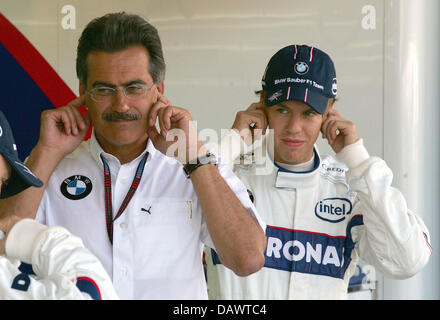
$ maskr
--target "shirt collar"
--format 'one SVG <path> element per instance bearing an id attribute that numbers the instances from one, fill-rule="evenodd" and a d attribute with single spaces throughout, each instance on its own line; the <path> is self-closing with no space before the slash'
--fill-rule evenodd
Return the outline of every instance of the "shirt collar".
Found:
<path id="1" fill-rule="evenodd" d="M 104 157 L 104 158 L 110 162 L 120 164 L 119 160 L 113 155 L 104 151 L 100 145 L 97 139 L 95 134 L 95 130 L 93 129 L 90 140 L 90 152 L 95 161 L 96 161 L 101 169 L 104 168 L 101 157 L 101 153 Z M 149 153 L 147 161 L 153 158 L 157 151 L 154 146 L 150 139 L 148 139 L 146 148 L 138 157 L 129 163 L 138 163 L 147 151 Z"/>

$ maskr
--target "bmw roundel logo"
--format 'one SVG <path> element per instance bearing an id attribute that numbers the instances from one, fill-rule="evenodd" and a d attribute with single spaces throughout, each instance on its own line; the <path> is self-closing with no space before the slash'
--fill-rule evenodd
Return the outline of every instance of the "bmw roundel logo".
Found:
<path id="1" fill-rule="evenodd" d="M 295 72 L 301 75 L 305 74 L 307 73 L 309 69 L 308 65 L 304 62 L 299 62 L 295 64 L 294 68 Z"/>
<path id="2" fill-rule="evenodd" d="M 84 198 L 89 195 L 92 189 L 92 184 L 91 180 L 87 177 L 80 175 L 74 175 L 64 180 L 61 185 L 60 188 L 61 193 L 67 198 L 71 200 L 79 200 Z"/>

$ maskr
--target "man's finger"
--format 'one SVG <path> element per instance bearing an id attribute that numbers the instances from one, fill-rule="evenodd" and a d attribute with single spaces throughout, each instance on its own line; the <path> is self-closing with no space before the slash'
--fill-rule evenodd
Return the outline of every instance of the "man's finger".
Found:
<path id="1" fill-rule="evenodd" d="M 328 131 L 327 129 L 330 123 L 333 121 L 341 120 L 340 118 L 333 114 L 329 112 L 325 117 L 325 121 L 324 119 L 323 122 L 321 126 L 321 131 L 323 135 L 323 137 L 325 140 L 328 136 Z"/>
<path id="2" fill-rule="evenodd" d="M 323 138 L 328 139 L 328 140 L 331 139 L 331 132 L 330 128 L 334 123 L 337 120 L 333 119 L 335 118 L 329 117 L 326 121 L 323 126 Z"/>
<path id="3" fill-rule="evenodd" d="M 333 141 L 337 138 L 338 134 L 338 130 L 340 135 L 341 132 L 342 134 L 345 127 L 346 127 L 344 121 L 338 120 L 333 120 L 329 125 L 327 131 L 327 136 L 331 139 L 329 140 Z"/>
<path id="4" fill-rule="evenodd" d="M 264 128 L 265 120 L 260 117 L 253 117 L 249 119 L 252 121 L 251 124 L 254 124 L 252 128 L 253 129 L 259 129 L 263 130 Z"/>
<path id="5" fill-rule="evenodd" d="M 174 112 L 174 108 L 171 106 L 167 106 L 167 107 L 163 109 L 163 112 L 162 117 L 165 130 L 170 130 L 171 126 L 171 118 Z"/>
<path id="6" fill-rule="evenodd" d="M 165 116 L 165 111 L 167 107 L 166 107 L 159 109 L 158 114 L 159 123 L 160 133 L 165 139 L 168 130 L 168 127 L 166 123 Z"/>
<path id="7" fill-rule="evenodd" d="M 337 125 L 336 121 L 331 121 L 328 126 L 327 129 L 326 136 L 327 136 L 329 141 L 334 141 L 336 136 L 335 134 L 337 129 Z"/>
<path id="8" fill-rule="evenodd" d="M 326 138 L 326 129 L 328 125 L 329 121 L 329 119 L 328 115 L 326 115 L 324 120 L 323 121 L 321 125 L 321 131 L 323 140 L 324 139 Z"/>
<path id="9" fill-rule="evenodd" d="M 159 134 L 155 126 L 152 126 L 148 128 L 147 131 L 149 137 L 155 145 L 159 136 Z"/>
<path id="10" fill-rule="evenodd" d="M 67 114 L 70 120 L 71 132 L 73 135 L 77 135 L 78 133 L 78 125 L 75 114 L 76 108 L 71 106 L 66 106 L 63 111 Z"/>
<path id="11" fill-rule="evenodd" d="M 82 95 L 68 103 L 68 105 L 76 108 L 80 108 L 80 107 L 85 105 L 85 95 Z"/>
<path id="12" fill-rule="evenodd" d="M 91 125 L 91 119 L 90 114 L 87 110 L 82 116 L 83 119 L 86 126 L 85 130 L 86 129 L 89 129 Z"/>
<path id="13" fill-rule="evenodd" d="M 170 105 L 170 101 L 163 95 L 159 92 L 158 93 L 158 101 L 159 101 L 165 104 L 166 105 Z"/>
<path id="14" fill-rule="evenodd" d="M 85 121 L 83 117 L 77 108 L 71 106 L 71 107 L 67 108 L 69 109 L 69 111 L 73 117 L 74 128 L 76 128 L 76 132 L 74 132 L 74 134 L 75 136 L 78 132 L 78 130 L 82 130 L 81 131 L 86 129 L 86 125 Z"/>
<path id="15" fill-rule="evenodd" d="M 155 123 L 158 115 L 159 110 L 166 107 L 170 103 L 165 99 L 160 98 L 153 106 L 152 106 L 149 112 L 148 118 L 149 124 L 150 126 L 154 126 Z"/>
<path id="16" fill-rule="evenodd" d="M 62 132 L 63 130 L 66 135 L 71 135 L 72 131 L 72 122 L 70 118 L 69 113 L 64 110 L 58 110 L 60 111 L 56 114 L 54 114 L 55 118 L 55 121 L 57 125 L 60 129 Z"/>
<path id="17" fill-rule="evenodd" d="M 150 127 L 155 125 L 159 110 L 163 107 L 165 106 L 159 102 L 156 102 L 151 108 L 149 112 L 148 119 Z"/>
<path id="18" fill-rule="evenodd" d="M 158 131 L 156 127 L 157 126 L 152 126 L 147 129 L 147 133 L 149 138 L 152 142 L 156 149 L 162 151 L 160 152 L 164 152 L 164 146 L 166 143 L 165 139 L 164 138 Z"/>
<path id="19" fill-rule="evenodd" d="M 261 109 L 263 108 L 263 104 L 259 102 L 254 102 L 256 103 L 252 103 L 246 110 L 247 111 L 252 111 L 256 110 Z"/>

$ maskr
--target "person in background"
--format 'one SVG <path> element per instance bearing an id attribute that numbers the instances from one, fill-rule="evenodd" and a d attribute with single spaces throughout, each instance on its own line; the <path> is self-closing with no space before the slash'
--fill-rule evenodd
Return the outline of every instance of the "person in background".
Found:
<path id="1" fill-rule="evenodd" d="M 64 227 L 47 227 L 31 219 L 23 219 L 15 215 L 10 215 L 0 219 L 0 270 L 0 299 L 15 299 L 19 300 L 30 299 L 118 299 L 110 279 L 98 259 L 87 250 L 80 239 L 70 234 Z M 41 187 L 42 183 L 19 159 L 11 128 L 4 114 L 0 110 L 0 203 L 4 199 L 15 195 L 30 187 Z M 24 264 L 20 265 L 20 261 L 30 264 L 35 272 L 32 276 L 24 272 Z"/>
<path id="2" fill-rule="evenodd" d="M 254 156 L 242 155 L 249 162 L 235 164 L 235 172 L 247 187 L 249 194 L 267 226 L 266 230 L 267 244 L 264 268 L 246 278 L 236 276 L 223 266 L 221 257 L 208 250 L 206 259 L 209 295 L 211 299 L 345 299 L 350 277 L 354 274 L 359 258 L 376 268 L 387 277 L 403 279 L 413 276 L 427 264 L 432 251 L 429 241 L 429 233 L 421 218 L 406 207 L 406 202 L 400 191 L 392 187 L 392 173 L 385 161 L 368 153 L 362 139 L 358 137 L 355 124 L 344 118 L 334 106 L 337 90 L 336 71 L 329 55 L 315 47 L 304 45 L 290 45 L 281 49 L 272 56 L 263 75 L 260 101 L 252 104 L 247 110 L 238 112 L 231 131 L 221 140 L 222 149 L 229 144 L 236 145 L 251 142 L 268 128 L 273 132 L 266 137 L 274 137 L 253 151 Z M 315 144 L 320 133 L 336 153 L 335 157 L 320 155 Z M 263 165 L 272 170 L 258 170 Z"/>

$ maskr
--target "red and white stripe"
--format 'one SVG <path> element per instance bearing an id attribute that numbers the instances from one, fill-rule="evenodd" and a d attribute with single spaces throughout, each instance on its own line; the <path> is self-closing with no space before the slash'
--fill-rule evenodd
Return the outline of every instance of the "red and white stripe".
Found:
<path id="1" fill-rule="evenodd" d="M 289 100 L 290 92 L 290 88 L 289 86 L 287 92 L 286 96 L 286 100 Z"/>
<path id="2" fill-rule="evenodd" d="M 304 102 L 307 102 L 308 96 L 308 90 L 310 89 L 306 88 L 305 97 L 304 98 Z"/>
<path id="3" fill-rule="evenodd" d="M 294 45 L 294 54 L 293 58 L 295 61 L 297 54 L 297 47 L 298 46 Z"/>
<path id="4" fill-rule="evenodd" d="M 313 58 L 313 54 L 314 48 L 313 46 L 310 51 L 310 57 L 309 62 L 312 62 Z"/>
<path id="5" fill-rule="evenodd" d="M 423 235 L 425 239 L 427 245 L 429 249 L 431 254 L 432 254 L 432 248 L 428 240 L 428 239 L 427 235 L 423 232 Z"/>

